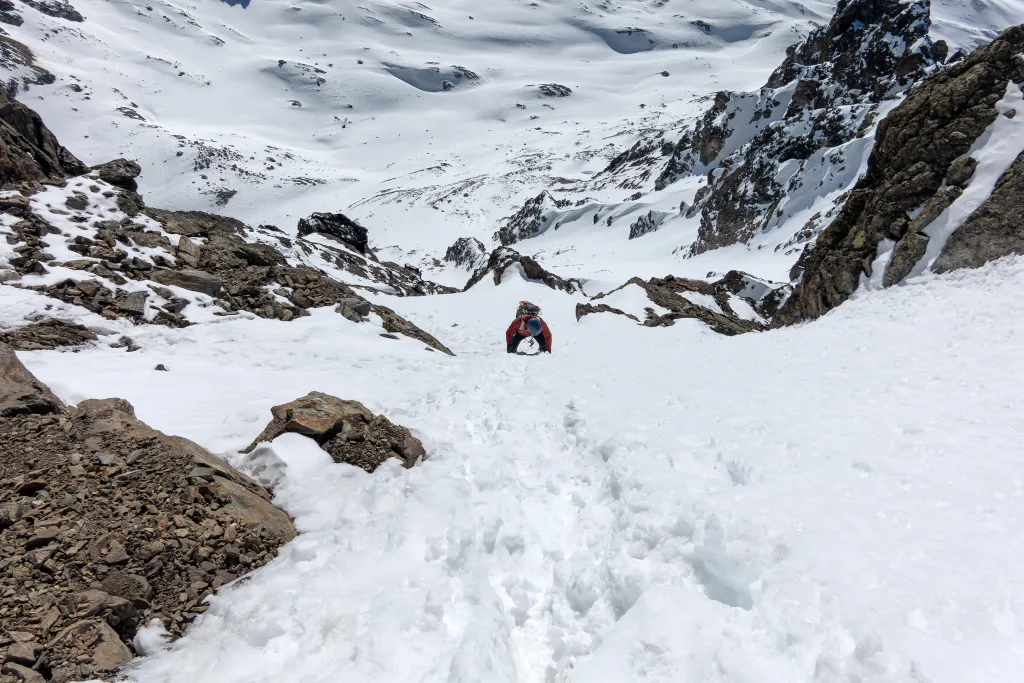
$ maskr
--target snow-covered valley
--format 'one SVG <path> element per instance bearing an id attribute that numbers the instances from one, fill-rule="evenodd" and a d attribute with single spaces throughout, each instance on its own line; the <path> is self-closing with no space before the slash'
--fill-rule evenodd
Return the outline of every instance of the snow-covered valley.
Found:
<path id="1" fill-rule="evenodd" d="M 781 228 L 751 243 L 684 258 L 685 249 L 698 237 L 699 217 L 680 215 L 641 240 L 627 240 L 632 222 L 648 212 L 676 216 L 680 202 L 692 204 L 702 178 L 694 176 L 653 194 L 659 169 L 601 176 L 610 161 L 639 142 L 660 134 L 658 145 L 676 143 L 682 128 L 705 113 L 718 91 L 757 91 L 793 45 L 813 27 L 828 24 L 835 2 L 791 2 L 620 0 L 601 3 L 511 0 L 483 3 L 449 0 L 439 3 L 256 0 L 243 4 L 208 0 L 98 0 L 80 9 L 87 19 L 80 24 L 28 10 L 14 34 L 58 80 L 51 86 L 34 86 L 20 99 L 40 112 L 63 143 L 91 165 L 122 155 L 141 162 L 141 189 L 154 205 L 173 209 L 205 209 L 293 232 L 297 220 L 314 211 L 342 211 L 370 227 L 373 244 L 392 260 L 414 263 L 442 283 L 461 287 L 467 273 L 433 265 L 458 237 L 476 237 L 488 245 L 502 221 L 543 190 L 555 188 L 558 199 L 584 203 L 578 218 L 523 245 L 568 275 L 619 281 L 668 273 L 690 277 L 736 269 L 781 282 L 797 256 L 793 249 L 777 250 L 817 212 L 826 212 L 857 175 L 841 175 L 843 185 L 810 195 Z M 932 37 L 948 41 L 950 52 L 971 49 L 1009 25 L 1024 22 L 1024 10 L 1016 0 L 979 5 L 957 0 L 937 0 L 931 4 Z"/>
<path id="2" fill-rule="evenodd" d="M 1018 207 L 1024 180 L 1024 30 L 1024 1 L 522 0 L 412 2 L 320 0 L 0 0 L 0 229 L 0 586 L 0 683 L 118 680 L 140 683 L 1018 683 L 1024 679 L 1024 441 L 1024 298 L 1024 230 Z M 422 443 L 422 460 L 392 446 L 376 469 L 342 458 L 285 407 L 313 391 L 351 401 Z M 523 300 L 538 303 L 553 336 L 552 353 L 506 354 L 506 329 Z M 293 426 L 259 445 L 271 417 Z"/>

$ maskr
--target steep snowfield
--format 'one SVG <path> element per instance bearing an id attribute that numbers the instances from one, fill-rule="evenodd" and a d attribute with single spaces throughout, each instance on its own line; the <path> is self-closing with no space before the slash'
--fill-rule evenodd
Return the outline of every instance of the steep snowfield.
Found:
<path id="1" fill-rule="evenodd" d="M 302 533 L 275 561 L 213 597 L 208 611 L 182 640 L 163 649 L 158 627 L 147 628 L 139 643 L 152 653 L 128 673 L 138 683 L 292 681 L 603 683 L 699 681 L 709 683 L 1019 683 L 1024 669 L 1024 536 L 1021 422 L 1024 257 L 972 271 L 919 276 L 890 291 L 868 288 L 814 324 L 726 339 L 693 320 L 651 330 L 614 314 L 575 318 L 575 297 L 523 281 L 514 267 L 499 287 L 488 278 L 465 294 L 411 298 L 371 295 L 430 332 L 459 354 L 452 359 L 409 339 L 383 340 L 379 324 L 354 324 L 327 308 L 288 323 L 194 308 L 199 324 L 183 329 L 111 321 L 27 290 L 0 286 L 0 327 L 15 325 L 40 312 L 89 324 L 107 340 L 129 333 L 142 350 L 130 353 L 100 345 L 75 352 L 21 352 L 27 366 L 69 403 L 92 397 L 123 396 L 152 427 L 193 439 L 268 482 Z M 602 3 L 517 0 L 414 2 L 323 0 L 180 1 L 78 0 L 87 21 L 77 25 L 21 7 L 26 24 L 10 29 L 59 80 L 21 93 L 67 146 L 92 164 L 121 155 L 141 160 L 142 189 L 151 205 L 213 210 L 290 231 L 311 211 L 341 210 L 367 224 L 383 258 L 427 265 L 458 237 L 475 236 L 489 244 L 500 219 L 549 186 L 592 179 L 617 155 L 653 129 L 674 140 L 682 123 L 705 111 L 714 90 L 756 90 L 794 42 L 833 13 L 834 2 L 611 0 Z M 632 276 L 700 276 L 736 268 L 778 281 L 796 256 L 774 251 L 776 236 L 684 259 L 676 250 L 693 241 L 698 221 L 678 218 L 698 187 L 682 182 L 632 200 L 634 189 L 597 181 L 569 223 L 524 245 L 564 276 L 581 276 L 587 292 L 610 291 Z M 286 436 L 246 457 L 238 454 L 270 419 L 269 408 L 314 390 L 358 400 L 417 432 L 430 457 L 409 471 L 391 462 L 372 475 L 331 461 L 303 437 Z M 933 3 L 933 36 L 967 48 L 1024 17 L 1022 3 L 943 0 Z M 553 356 L 506 356 L 502 335 L 518 299 L 537 300 L 554 332 Z M 998 121 L 979 148 L 983 170 L 945 222 L 952 225 L 1020 148 L 1019 117 Z M 641 316 L 647 297 L 628 286 L 607 300 Z M 630 222 L 649 211 L 666 227 L 627 242 Z M 426 273 L 460 285 L 467 272 Z M 1011 89 L 1002 105 L 1020 110 L 1020 91 Z M 794 216 L 818 210 L 795 197 Z M 39 209 L 64 197 L 48 188 Z"/>
<path id="2" fill-rule="evenodd" d="M 513 0 L 486 3 L 452 0 L 434 3 L 332 0 L 254 0 L 248 3 L 170 0 L 99 0 L 78 4 L 87 21 L 78 25 L 24 8 L 25 26 L 10 29 L 58 79 L 56 85 L 34 87 L 21 98 L 39 111 L 64 143 L 92 164 L 120 154 L 141 160 L 143 191 L 153 205 L 184 209 L 213 208 L 249 222 L 293 230 L 297 219 L 317 210 L 344 210 L 369 225 L 374 243 L 391 259 L 429 265 L 458 237 L 474 235 L 489 243 L 499 221 L 543 189 L 591 178 L 647 131 L 666 130 L 665 140 L 674 141 L 682 124 L 703 113 L 715 90 L 756 90 L 782 59 L 785 48 L 830 18 L 835 3 L 730 0 L 569 2 Z M 693 242 L 699 219 L 677 220 L 642 240 L 626 241 L 631 221 L 648 211 L 676 215 L 680 201 L 691 202 L 698 186 L 682 183 L 632 202 L 633 190 L 598 182 L 578 195 L 591 208 L 579 223 L 531 242 L 527 248 L 567 274 L 616 280 L 669 273 L 692 276 L 738 268 L 779 280 L 796 256 L 774 252 L 777 240 L 687 259 L 672 252 Z M 934 33 L 957 46 L 971 46 L 1024 17 L 1020 2 L 977 3 L 943 0 L 933 3 Z M 832 202 L 830 195 L 813 207 L 791 206 L 795 227 Z M 449 283 L 464 282 L 464 273 L 434 275 Z"/>
<path id="3" fill-rule="evenodd" d="M 277 483 L 277 498 L 303 532 L 275 561 L 213 598 L 209 612 L 173 648 L 141 661 L 130 676 L 136 681 L 393 681 L 613 683 L 666 681 L 864 683 L 1007 683 L 1019 681 L 1024 665 L 1024 599 L 1018 571 L 1024 561 L 1021 423 L 1024 258 L 861 295 L 813 324 L 767 333 L 724 338 L 691 321 L 651 331 L 618 316 L 589 316 L 575 323 L 572 298 L 516 279 L 455 295 L 402 299 L 393 305 L 461 354 L 449 359 L 405 340 L 391 342 L 328 311 L 289 323 L 242 319 L 184 329 L 137 328 L 142 351 L 130 354 L 99 347 L 76 353 L 20 353 L 30 369 L 67 400 L 115 395 L 127 398 L 153 427 L 192 438 Z M 334 463 L 302 437 L 287 436 L 248 457 L 235 455 L 269 420 L 269 407 L 314 389 L 359 400 L 414 430 L 425 442 L 430 458 L 410 471 L 389 464 L 373 475 Z M 504 355 L 502 335 L 516 297 L 539 299 L 554 333 L 554 355 L 534 358 Z"/>

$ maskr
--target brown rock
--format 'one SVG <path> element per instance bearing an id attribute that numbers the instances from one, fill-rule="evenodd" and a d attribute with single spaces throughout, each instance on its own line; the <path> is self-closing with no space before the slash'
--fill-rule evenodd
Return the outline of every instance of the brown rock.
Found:
<path id="1" fill-rule="evenodd" d="M 101 583 L 103 590 L 112 595 L 123 598 L 129 601 L 151 599 L 153 591 L 151 586 L 145 578 L 136 574 L 131 574 L 118 570 L 114 570 L 107 574 Z"/>
<path id="2" fill-rule="evenodd" d="M 0 418 L 26 414 L 49 414 L 62 412 L 63 404 L 46 386 L 39 382 L 20 362 L 11 348 L 5 344 L 0 344 Z"/>
<path id="3" fill-rule="evenodd" d="M 3 529 L 14 524 L 20 520 L 29 510 L 28 506 L 18 501 L 9 501 L 4 503 L 0 504 L 0 529 Z"/>
<path id="4" fill-rule="evenodd" d="M 207 272 L 196 270 L 164 270 L 155 271 L 151 279 L 163 285 L 177 286 L 192 291 L 198 292 L 212 296 L 219 296 L 225 287 L 222 279 Z"/>
<path id="5" fill-rule="evenodd" d="M 12 662 L 8 662 L 3 665 L 2 672 L 15 677 L 24 683 L 46 683 L 44 677 L 36 671 L 22 665 Z"/>
<path id="6" fill-rule="evenodd" d="M 132 659 L 132 653 L 122 642 L 115 631 L 103 621 L 98 619 L 88 619 L 74 623 L 57 636 L 51 645 L 65 644 L 83 652 L 91 659 L 91 665 L 95 671 L 111 672 Z"/>
<path id="7" fill-rule="evenodd" d="M 5 662 L 11 662 L 29 667 L 33 666 L 42 650 L 42 646 L 37 643 L 31 642 L 25 643 L 14 643 L 8 650 L 5 658 Z"/>
<path id="8" fill-rule="evenodd" d="M 0 343 L 6 343 L 16 350 L 33 350 L 80 346 L 97 340 L 97 335 L 84 326 L 67 321 L 56 319 L 47 319 L 0 334 Z"/>
<path id="9" fill-rule="evenodd" d="M 113 531 L 104 534 L 89 544 L 89 555 L 91 560 L 95 562 L 105 562 L 108 555 L 116 551 L 118 555 L 124 551 L 123 536 L 118 532 Z"/>
<path id="10" fill-rule="evenodd" d="M 399 457 L 405 467 L 412 467 L 425 453 L 422 443 L 405 428 L 394 424 L 382 416 L 374 416 L 361 402 L 347 401 L 319 392 L 312 392 L 306 396 L 290 403 L 272 407 L 273 420 L 244 452 L 251 452 L 260 442 L 268 442 L 287 432 L 300 433 L 313 439 L 337 461 L 355 465 L 371 472 L 390 457 Z"/>
<path id="11" fill-rule="evenodd" d="M 199 264 L 201 253 L 201 247 L 183 234 L 179 239 L 177 247 L 177 254 L 180 260 L 192 268 L 196 268 Z"/>
<path id="12" fill-rule="evenodd" d="M 47 528 L 41 530 L 28 539 L 25 543 L 25 550 L 30 551 L 47 546 L 60 538 L 60 531 L 56 528 Z"/>
<path id="13" fill-rule="evenodd" d="M 973 176 L 978 164 L 977 160 L 972 157 L 963 157 L 955 161 L 951 164 L 947 174 L 947 183 L 951 186 L 965 188 Z"/>

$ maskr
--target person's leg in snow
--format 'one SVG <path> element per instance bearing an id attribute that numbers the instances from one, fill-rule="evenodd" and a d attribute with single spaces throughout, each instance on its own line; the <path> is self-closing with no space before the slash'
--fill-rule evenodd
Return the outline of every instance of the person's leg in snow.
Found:
<path id="1" fill-rule="evenodd" d="M 512 342 L 507 345 L 507 353 L 516 353 L 521 342 L 529 337 L 516 334 L 512 339 Z M 538 335 L 532 338 L 538 343 L 541 352 L 549 352 L 546 340 L 543 335 Z"/>

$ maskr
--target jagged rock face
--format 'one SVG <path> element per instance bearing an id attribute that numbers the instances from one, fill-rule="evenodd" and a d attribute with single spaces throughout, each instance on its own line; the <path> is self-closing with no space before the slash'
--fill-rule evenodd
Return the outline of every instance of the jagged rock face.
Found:
<path id="1" fill-rule="evenodd" d="M 1000 179 L 990 197 L 950 236 L 932 267 L 932 271 L 940 273 L 958 269 L 979 267 L 995 259 L 1012 254 L 1024 254 L 1024 212 L 1021 207 L 1024 196 L 1024 153 L 1022 153 Z"/>
<path id="2" fill-rule="evenodd" d="M 16 11 L 16 7 L 12 0 L 0 0 L 0 23 L 16 26 L 20 26 L 25 22 L 22 18 Z"/>
<path id="3" fill-rule="evenodd" d="M 501 284 L 505 271 L 510 267 L 517 264 L 521 267 L 526 278 L 542 283 L 551 288 L 571 293 L 582 290 L 580 282 L 575 279 L 566 280 L 544 269 L 537 261 L 514 250 L 506 247 L 499 247 L 492 252 L 486 265 L 478 269 L 469 280 L 464 291 L 469 289 L 479 282 L 490 273 L 493 277 L 495 284 Z"/>
<path id="4" fill-rule="evenodd" d="M 375 415 L 360 402 L 344 400 L 319 392 L 312 392 L 305 397 L 272 408 L 273 420 L 244 452 L 251 452 L 261 443 L 270 442 L 286 432 L 298 433 L 313 439 L 337 462 L 350 464 L 372 472 L 389 458 L 397 456 L 408 469 L 426 455 L 422 443 L 405 428 L 390 422 L 385 416 Z"/>
<path id="5" fill-rule="evenodd" d="M 469 270 L 474 271 L 485 263 L 488 257 L 485 245 L 479 239 L 471 237 L 464 237 L 456 240 L 445 252 L 444 261 Z"/>
<path id="6" fill-rule="evenodd" d="M 908 273 L 907 263 L 923 252 L 921 231 L 953 199 L 960 188 L 942 185 L 947 179 L 962 183 L 969 179 L 970 162 L 958 162 L 999 114 L 994 105 L 1002 99 L 1009 81 L 1024 82 L 1024 63 L 1018 55 L 1024 50 L 1024 25 L 1006 30 L 999 38 L 919 86 L 879 126 L 867 173 L 856 186 L 839 215 L 800 259 L 790 275 L 800 283 L 776 320 L 784 324 L 817 317 L 846 300 L 858 286 L 862 276 L 869 276 L 879 245 L 885 238 L 897 242 L 890 267 Z M 968 219 L 971 227 L 948 247 L 948 264 L 982 262 L 1007 248 L 994 246 L 1001 241 L 993 236 L 1011 231 L 1012 218 L 987 218 L 981 213 Z M 1018 186 L 1012 171 L 1001 184 L 1004 191 L 989 202 L 986 212 L 998 206 L 1012 212 L 1007 203 L 1008 189 Z M 974 232 L 992 234 L 991 249 L 971 240 Z M 981 250 L 976 259 L 963 253 L 968 244 Z M 892 285 L 899 279 L 889 276 L 885 283 Z"/>
<path id="7" fill-rule="evenodd" d="M 924 76 L 945 54 L 944 45 L 933 45 L 927 36 L 930 24 L 927 0 L 905 3 L 888 0 L 855 0 L 841 3 L 830 23 L 787 51 L 787 58 L 758 93 L 718 93 L 711 108 L 693 128 L 684 132 L 654 187 L 661 190 L 687 174 L 707 174 L 709 184 L 701 189 L 687 215 L 702 214 L 697 240 L 681 251 L 690 256 L 751 239 L 756 233 L 779 226 L 788 196 L 800 192 L 834 193 L 855 180 L 861 159 L 847 156 L 862 152 L 863 147 L 851 151 L 843 147 L 852 140 L 870 134 L 874 122 L 893 97 Z M 819 220 L 797 236 L 803 241 L 813 237 L 822 226 Z"/>
<path id="8" fill-rule="evenodd" d="M 314 213 L 307 218 L 300 219 L 298 226 L 298 235 L 302 237 L 315 233 L 333 237 L 361 254 L 366 254 L 368 250 L 368 230 L 361 226 L 344 215 L 339 213 Z"/>
<path id="9" fill-rule="evenodd" d="M 841 0 L 829 25 L 811 33 L 805 41 L 788 49 L 786 59 L 770 78 L 765 87 L 778 88 L 795 81 L 805 83 L 794 95 L 794 102 L 830 97 L 822 89 L 822 85 L 837 84 L 848 95 L 851 90 L 861 91 L 876 101 L 886 97 L 892 87 L 903 87 L 912 82 L 926 64 L 945 54 L 944 43 L 936 50 L 927 39 L 917 50 L 914 44 L 926 37 L 930 24 L 930 2 L 902 2 L 891 0 Z"/>
<path id="10" fill-rule="evenodd" d="M 771 282 L 740 271 L 733 270 L 728 272 L 719 280 L 712 284 L 718 292 L 728 292 L 742 299 L 751 305 L 757 314 L 764 320 L 771 320 L 776 313 L 793 292 L 793 287 L 786 283 Z"/>
<path id="11" fill-rule="evenodd" d="M 66 0 L 19 0 L 23 3 L 46 15 L 74 22 L 83 22 L 84 18 L 75 8 L 71 3 Z"/>
<path id="12" fill-rule="evenodd" d="M 648 213 L 641 216 L 630 225 L 629 239 L 635 239 L 656 231 L 665 217 L 661 215 L 655 216 L 653 212 L 649 211 Z"/>
<path id="13" fill-rule="evenodd" d="M 620 290 L 636 285 L 644 290 L 652 306 L 645 308 L 644 326 L 651 327 L 671 326 L 679 319 L 695 319 L 709 326 L 713 331 L 729 336 L 768 329 L 766 322 L 790 292 L 789 286 L 762 280 L 738 271 L 731 271 L 718 281 L 712 282 L 669 276 L 645 281 L 639 278 L 634 278 L 615 290 L 595 296 L 590 303 L 578 304 L 576 308 L 577 321 L 585 315 L 603 312 L 617 314 L 641 323 L 636 315 L 603 302 Z M 751 309 L 757 315 L 739 313 L 738 307 Z M 655 307 L 660 307 L 664 312 L 657 311 Z"/>
<path id="14" fill-rule="evenodd" d="M 261 317 L 288 321 L 308 314 L 308 308 L 340 304 L 350 300 L 365 301 L 351 288 L 306 265 L 292 266 L 275 245 L 245 239 L 254 234 L 270 242 L 268 232 L 251 229 L 235 219 L 201 212 L 176 212 L 146 207 L 138 217 L 93 222 L 89 229 L 80 229 L 67 248 L 81 255 L 80 259 L 58 262 L 48 252 L 47 235 L 61 235 L 61 231 L 34 213 L 31 203 L 33 188 L 27 188 L 28 198 L 20 195 L 0 198 L 0 209 L 24 219 L 10 227 L 8 238 L 19 254 L 8 262 L 16 272 L 3 277 L 47 272 L 49 263 L 82 272 L 82 277 L 70 277 L 51 285 L 33 287 L 44 293 L 110 318 L 125 317 L 139 321 L 178 327 L 189 325 L 189 306 L 209 304 L 182 293 L 181 289 L 211 297 L 221 310 L 214 315 L 233 315 L 245 310 Z M 394 290 L 401 293 L 404 287 L 426 293 L 425 282 L 415 273 L 395 265 L 372 263 L 379 277 L 394 277 Z M 393 330 L 427 343 L 430 348 L 451 352 L 434 338 L 385 308 L 380 307 Z M 96 185 L 84 192 L 72 217 L 83 226 L 90 220 L 87 206 L 115 193 L 106 185 Z M 339 260 L 342 252 L 363 263 L 351 267 L 370 267 L 365 258 L 339 249 L 336 254 L 327 247 L 318 247 Z M 300 239 L 286 241 L 314 253 L 315 247 Z M 138 248 L 149 249 L 150 261 L 137 256 Z M 177 238 L 175 244 L 154 227 Z M 150 291 L 139 291 L 138 282 Z M 121 196 L 133 193 L 121 189 Z"/>
<path id="15" fill-rule="evenodd" d="M 537 236 L 552 226 L 553 220 L 548 213 L 558 208 L 563 208 L 569 206 L 571 202 L 567 200 L 556 200 L 547 190 L 526 202 L 523 207 L 512 216 L 506 219 L 503 226 L 494 234 L 494 239 L 498 240 L 502 246 L 508 246 L 525 239 Z"/>
<path id="16" fill-rule="evenodd" d="M 87 167 L 58 142 L 56 138 L 33 110 L 12 99 L 4 89 L 0 88 L 0 185 L 25 181 L 56 180 L 86 172 Z"/>
<path id="17" fill-rule="evenodd" d="M 14 644 L 7 640 L 5 671 L 28 681 L 45 678 L 53 683 L 112 678 L 116 669 L 134 657 L 130 645 L 139 626 L 159 617 L 173 635 L 180 635 L 195 618 L 206 611 L 205 599 L 221 586 L 272 560 L 278 547 L 295 536 L 295 530 L 287 515 L 270 504 L 270 492 L 193 442 L 159 433 L 136 419 L 131 405 L 121 399 L 87 400 L 70 409 L 29 373 L 8 347 L 0 346 L 0 501 L 0 605 L 5 631 L 19 634 Z M 24 601 L 26 586 L 36 585 L 41 600 Z"/>

